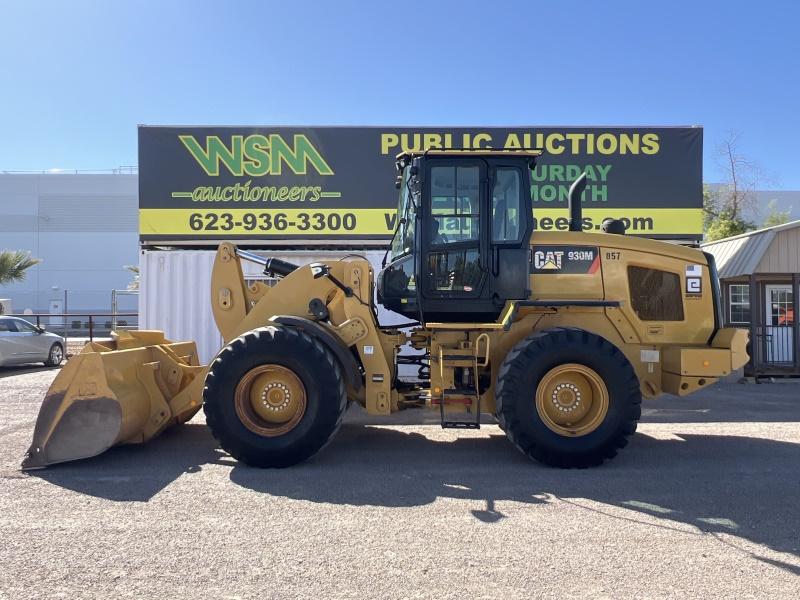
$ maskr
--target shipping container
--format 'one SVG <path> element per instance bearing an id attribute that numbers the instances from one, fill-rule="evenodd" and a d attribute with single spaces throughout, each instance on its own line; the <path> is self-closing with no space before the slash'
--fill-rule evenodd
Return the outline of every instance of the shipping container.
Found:
<path id="1" fill-rule="evenodd" d="M 208 250 L 142 250 L 140 256 L 140 329 L 162 329 L 170 340 L 196 340 L 201 362 L 206 363 L 212 360 L 223 344 L 214 322 L 210 301 L 211 275 L 216 252 Z M 253 251 L 259 255 L 276 257 L 300 265 L 316 262 L 335 261 L 349 252 L 343 251 Z M 269 279 L 262 273 L 262 266 L 242 260 L 245 278 L 249 281 Z M 387 325 L 408 322 L 407 318 L 378 306 L 378 312 L 380 324 Z M 384 251 L 369 250 L 357 253 L 366 257 L 371 263 L 376 274 L 381 268 Z"/>

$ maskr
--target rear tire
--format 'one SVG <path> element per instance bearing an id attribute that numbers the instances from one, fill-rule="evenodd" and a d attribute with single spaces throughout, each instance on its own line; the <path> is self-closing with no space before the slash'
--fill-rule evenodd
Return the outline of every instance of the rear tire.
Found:
<path id="1" fill-rule="evenodd" d="M 54 367 L 60 365 L 63 360 L 64 356 L 64 351 L 62 345 L 58 343 L 54 343 L 51 347 L 48 354 L 48 359 L 44 361 L 44 365 L 48 367 Z"/>
<path id="2" fill-rule="evenodd" d="M 618 450 L 627 445 L 629 437 L 634 433 L 641 414 L 641 395 L 638 378 L 631 364 L 620 350 L 602 337 L 580 329 L 558 328 L 536 333 L 519 342 L 507 355 L 499 370 L 496 388 L 496 397 L 500 426 L 514 445 L 527 456 L 547 465 L 564 468 L 583 468 L 598 465 L 616 455 Z"/>
<path id="3" fill-rule="evenodd" d="M 321 343 L 306 333 L 290 327 L 271 326 L 253 330 L 237 338 L 222 350 L 212 364 L 206 377 L 203 395 L 207 423 L 221 447 L 239 461 L 255 467 L 287 467 L 303 461 L 317 453 L 328 443 L 339 428 L 346 408 L 347 398 L 341 367 L 333 354 Z M 286 412 L 286 418 L 272 418 L 280 415 Z"/>

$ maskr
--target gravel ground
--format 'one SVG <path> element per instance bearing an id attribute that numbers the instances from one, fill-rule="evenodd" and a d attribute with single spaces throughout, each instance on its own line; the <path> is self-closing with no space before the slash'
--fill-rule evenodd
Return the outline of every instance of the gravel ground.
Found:
<path id="1" fill-rule="evenodd" d="M 0 369 L 0 598 L 329 598 L 468 598 L 593 597 L 799 598 L 800 582 L 800 384 L 718 386 L 684 400 L 668 397 L 647 403 L 642 425 L 629 447 L 602 468 L 576 471 L 553 470 L 530 462 L 513 449 L 495 425 L 477 431 L 455 432 L 430 424 L 397 425 L 398 420 L 377 422 L 352 411 L 335 441 L 311 462 L 288 470 L 262 471 L 241 466 L 217 448 L 200 416 L 145 446 L 116 448 L 99 457 L 25 474 L 17 466 L 30 440 L 39 402 L 56 371 Z"/>

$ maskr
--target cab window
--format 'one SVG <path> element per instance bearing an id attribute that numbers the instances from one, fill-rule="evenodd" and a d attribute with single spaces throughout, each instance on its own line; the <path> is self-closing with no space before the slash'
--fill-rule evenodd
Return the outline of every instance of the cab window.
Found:
<path id="1" fill-rule="evenodd" d="M 433 252 L 429 255 L 429 270 L 432 276 L 432 286 L 434 290 L 442 292 L 475 292 L 480 284 L 482 273 L 480 265 L 478 248 L 461 250 L 455 249 L 447 251 Z"/>
<path id="2" fill-rule="evenodd" d="M 443 166 L 431 168 L 431 222 L 430 241 L 432 245 L 439 245 L 479 240 L 479 228 L 480 212 L 479 201 L 480 193 L 479 166 L 463 167 Z"/>
<path id="3" fill-rule="evenodd" d="M 497 168 L 492 195 L 492 242 L 498 242 L 517 241 L 520 233 L 521 175 L 518 168 Z"/>

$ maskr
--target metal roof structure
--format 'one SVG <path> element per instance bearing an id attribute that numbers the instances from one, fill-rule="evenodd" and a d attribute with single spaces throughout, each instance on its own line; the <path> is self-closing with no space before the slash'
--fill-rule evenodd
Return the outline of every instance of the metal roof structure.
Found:
<path id="1" fill-rule="evenodd" d="M 778 234 L 784 231 L 800 228 L 800 220 L 788 223 L 706 243 L 700 245 L 703 250 L 712 254 L 715 258 L 721 280 L 753 274 L 756 270 Z"/>

